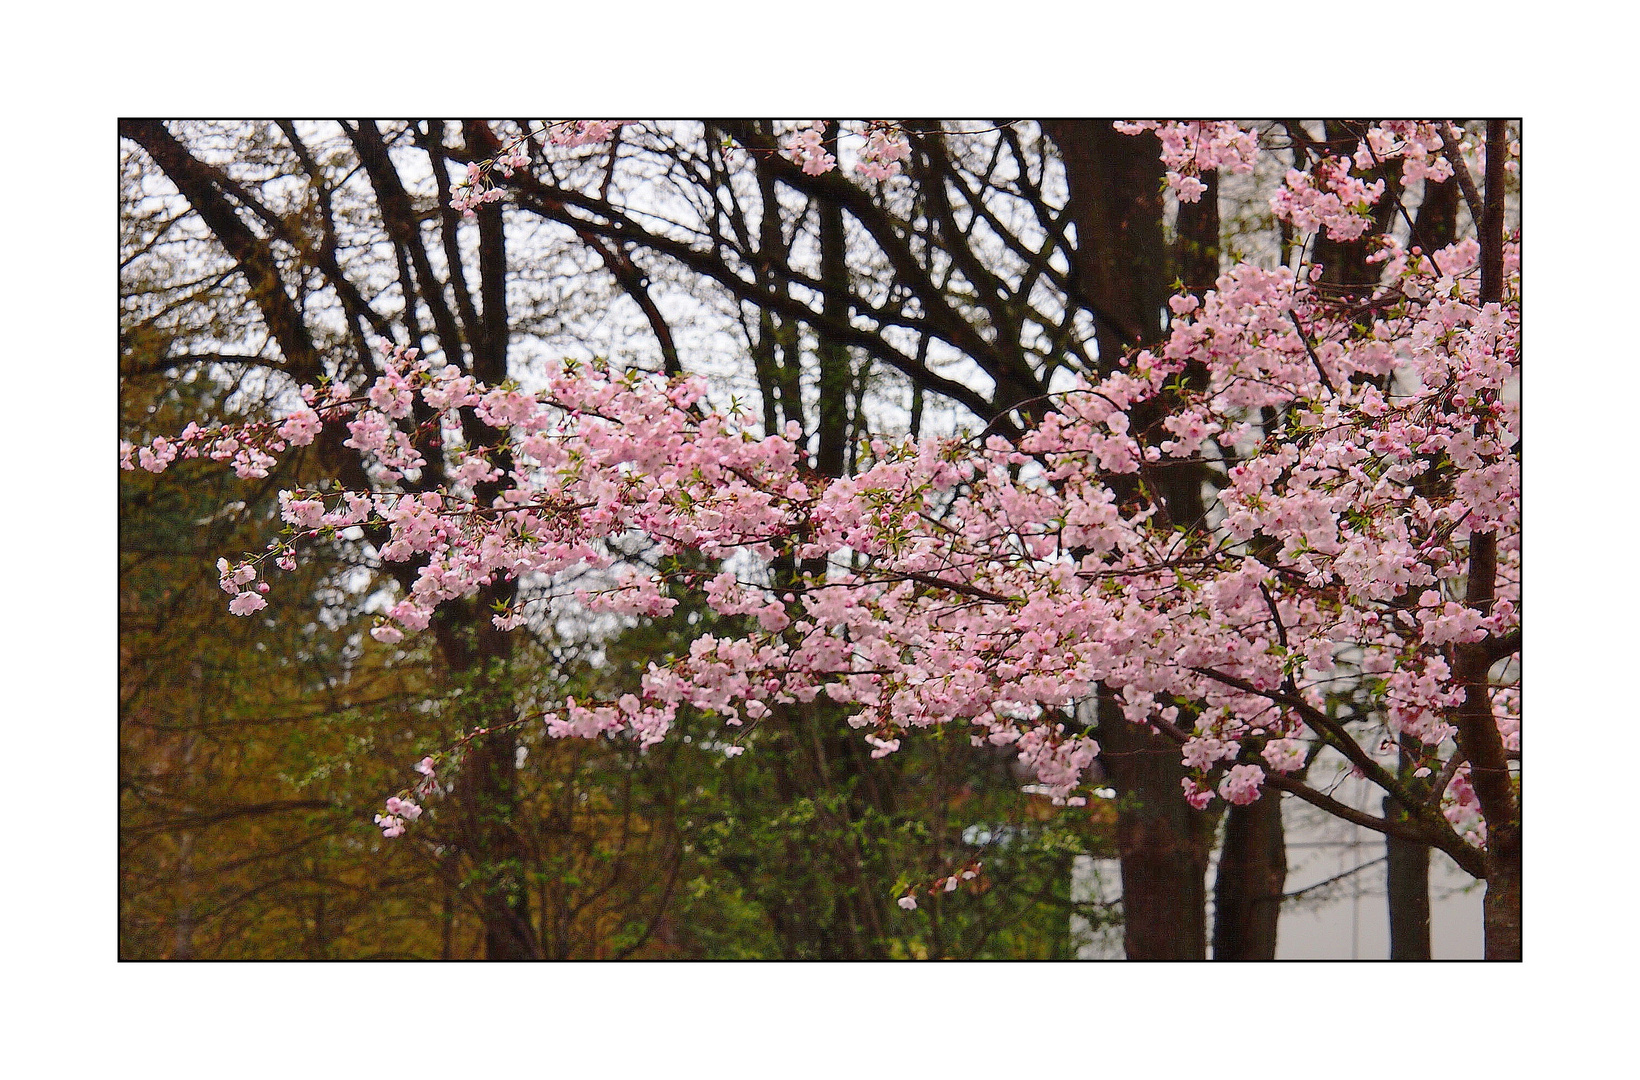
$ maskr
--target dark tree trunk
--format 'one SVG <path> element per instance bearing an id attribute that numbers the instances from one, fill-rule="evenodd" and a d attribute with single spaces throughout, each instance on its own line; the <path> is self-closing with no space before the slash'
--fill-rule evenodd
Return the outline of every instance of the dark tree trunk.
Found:
<path id="1" fill-rule="evenodd" d="M 1456 672 L 1467 694 L 1458 716 L 1458 743 L 1470 762 L 1472 783 L 1487 824 L 1487 887 L 1483 909 L 1486 960 L 1518 960 L 1522 958 L 1522 859 L 1521 806 L 1512 784 L 1508 758 L 1494 717 L 1487 684 L 1491 663 L 1487 641 L 1458 645 Z M 1504 296 L 1503 263 L 1507 121 L 1491 120 L 1487 123 L 1484 207 L 1480 227 L 1482 304 L 1500 302 Z M 1469 607 L 1489 614 L 1494 597 L 1497 554 L 1494 534 L 1478 533 L 1471 535 L 1466 602 Z"/>
<path id="2" fill-rule="evenodd" d="M 1154 341 L 1160 336 L 1162 312 L 1169 293 L 1169 258 L 1162 227 L 1163 207 L 1161 188 L 1165 173 L 1160 163 L 1160 143 L 1153 135 L 1124 136 L 1102 121 L 1049 121 L 1042 125 L 1059 150 L 1068 182 L 1067 208 L 1077 233 L 1071 279 L 1078 294 L 1094 312 L 1101 368 L 1111 371 L 1125 349 Z"/>
<path id="3" fill-rule="evenodd" d="M 1278 924 L 1287 871 L 1280 792 L 1270 791 L 1253 804 L 1229 807 L 1225 821 L 1225 836 L 1216 878 L 1213 953 L 1214 960 L 1270 960 L 1275 958 Z"/>
<path id="4" fill-rule="evenodd" d="M 1265 960 L 1274 958 L 1282 896 L 1288 871 L 1279 793 L 1273 792 L 1247 806 L 1230 806 L 1225 813 L 1225 838 L 1215 880 L 1213 958 L 1225 960 Z M 1217 173 L 1211 170 L 1200 177 L 1207 187 L 1197 203 L 1180 203 L 1173 263 L 1179 280 L 1194 294 L 1214 287 L 1219 273 L 1220 224 Z M 1171 503 L 1194 520 L 1206 509 L 1200 486 L 1206 478 L 1199 470 L 1181 469 L 1183 489 L 1170 494 Z M 1193 381 L 1196 372 L 1186 372 L 1186 381 Z"/>
<path id="5" fill-rule="evenodd" d="M 1483 902 L 1484 954 L 1486 960 L 1522 960 L 1522 857 L 1518 836 L 1489 837 L 1489 845 L 1500 849 L 1489 854 L 1486 892 Z"/>
<path id="6" fill-rule="evenodd" d="M 1116 843 L 1121 868 L 1125 955 L 1132 960 L 1202 960 L 1206 958 L 1206 880 L 1216 815 L 1192 809 L 1181 796 L 1178 747 L 1127 721 L 1105 695 L 1101 695 L 1099 735 L 1101 756 L 1109 781 L 1118 793 Z"/>
<path id="7" fill-rule="evenodd" d="M 1391 960 L 1429 960 L 1432 956 L 1429 883 L 1431 851 L 1428 845 L 1386 834 L 1387 896 Z M 1460 191 L 1456 179 L 1440 183 L 1425 179 L 1421 202 L 1413 222 L 1413 241 L 1427 256 L 1452 243 L 1456 237 Z M 1416 745 L 1403 739 L 1399 771 L 1403 785 L 1421 794 L 1427 791 L 1427 783 L 1411 775 Z M 1382 811 L 1387 818 L 1407 819 L 1406 811 L 1386 796 Z"/>
<path id="8" fill-rule="evenodd" d="M 849 348 L 846 344 L 822 330 L 817 330 L 817 354 L 819 373 L 818 430 L 815 468 L 821 475 L 834 478 L 843 476 L 848 440 L 849 403 L 853 382 Z M 846 321 L 849 316 L 846 297 L 849 293 L 846 230 L 842 206 L 834 200 L 817 200 L 820 249 L 820 272 L 824 290 L 823 311 L 828 320 Z M 836 122 L 828 122 L 826 145 L 834 156 L 838 150 Z"/>
<path id="9" fill-rule="evenodd" d="M 1388 889 L 1390 960 L 1427 960 L 1431 958 L 1429 879 L 1430 853 L 1426 846 L 1389 837 L 1387 841 Z"/>
<path id="10" fill-rule="evenodd" d="M 1423 197 L 1414 221 L 1414 243 L 1424 248 L 1426 254 L 1432 254 L 1456 240 L 1458 213 L 1461 196 L 1458 182 L 1453 179 L 1438 183 L 1427 178 L 1424 182 Z"/>
<path id="11" fill-rule="evenodd" d="M 474 739 L 456 777 L 454 791 L 460 810 L 459 843 L 473 866 L 478 912 L 483 925 L 486 960 L 539 959 L 542 955 L 530 908 L 527 857 L 515 819 L 519 808 L 514 757 L 518 741 L 510 727 Z M 492 627 L 484 611 L 503 591 L 491 587 L 472 600 L 447 605 L 434 615 L 433 628 L 452 680 L 462 691 L 462 725 L 466 731 L 503 726 L 515 720 L 511 682 L 505 673 L 512 650 L 512 638 Z"/>
<path id="12" fill-rule="evenodd" d="M 1427 845 L 1386 834 L 1387 888 L 1391 960 L 1429 960 L 1431 956 L 1429 880 L 1430 849 Z M 1385 818 L 1405 821 L 1409 816 L 1387 795 L 1382 807 Z M 1428 785 L 1409 776 L 1408 757 L 1403 749 L 1401 775 L 1405 784 L 1421 793 Z"/>
<path id="13" fill-rule="evenodd" d="M 1220 244 L 1221 220 L 1218 205 L 1218 178 L 1216 170 L 1203 172 L 1200 178 L 1207 188 L 1196 203 L 1180 203 L 1176 228 L 1173 262 L 1178 280 L 1191 292 L 1198 293 L 1214 287 L 1220 272 Z"/>
<path id="14" fill-rule="evenodd" d="M 1105 122 L 1044 121 L 1044 129 L 1059 149 L 1068 181 L 1067 209 L 1077 232 L 1071 280 L 1095 318 L 1100 367 L 1110 371 L 1126 350 L 1160 340 L 1170 284 L 1183 270 L 1174 266 L 1163 234 L 1162 170 L 1159 143 L 1153 135 L 1123 136 Z M 1098 734 L 1107 775 L 1117 794 L 1117 845 L 1121 862 L 1126 955 L 1131 959 L 1206 959 L 1206 875 L 1216 816 L 1192 810 L 1181 796 L 1181 781 L 1186 775 L 1174 743 L 1128 721 L 1107 695 L 1100 694 Z M 1191 208 L 1181 217 L 1181 258 L 1193 279 L 1216 271 L 1217 202 Z M 1157 479 L 1169 518 L 1188 527 L 1202 517 L 1202 475 L 1194 469 L 1170 469 Z M 1155 418 L 1135 413 L 1135 427 L 1141 430 Z"/>
<path id="15" fill-rule="evenodd" d="M 762 727 L 773 743 L 769 757 L 774 774 L 776 802 L 784 808 L 808 799 L 815 815 L 810 829 L 790 837 L 783 847 L 784 866 L 767 868 L 780 886 L 763 897 L 782 958 L 817 960 L 881 960 L 889 955 L 883 914 L 891 891 L 858 841 L 856 823 L 867 813 L 892 809 L 876 777 L 880 770 L 837 706 L 820 697 L 812 703 L 778 706 Z M 757 373 L 765 402 L 779 398 L 785 418 L 803 423 L 805 434 L 814 436 L 813 468 L 824 477 L 839 478 L 847 472 L 855 380 L 851 350 L 829 327 L 849 319 L 846 215 L 840 202 L 822 197 L 810 200 L 817 221 L 824 318 L 809 326 L 816 338 L 814 361 L 818 377 L 818 404 L 811 414 L 802 407 L 799 378 L 802 365 L 798 323 L 789 321 L 777 331 L 767 310 L 763 310 L 759 336 L 766 341 L 766 356 Z M 772 262 L 783 258 L 773 180 L 760 184 L 765 207 L 759 227 L 764 256 Z M 795 564 L 783 559 L 774 567 L 777 578 L 825 577 L 825 559 Z M 838 126 L 827 125 L 826 146 L 835 155 Z M 822 890 L 802 887 L 810 881 L 829 883 Z"/>

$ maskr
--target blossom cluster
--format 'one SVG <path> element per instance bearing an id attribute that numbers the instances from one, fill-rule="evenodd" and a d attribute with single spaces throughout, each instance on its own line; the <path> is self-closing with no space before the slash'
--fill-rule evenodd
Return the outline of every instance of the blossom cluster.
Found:
<path id="1" fill-rule="evenodd" d="M 900 162 L 910 158 L 909 138 L 899 126 L 890 121 L 874 120 L 867 123 L 864 132 L 865 143 L 854 169 L 859 175 L 876 180 L 888 180 L 901 172 Z M 800 166 L 806 174 L 816 176 L 826 174 L 837 167 L 837 158 L 824 147 L 825 121 L 816 120 L 801 123 L 780 145 L 789 159 Z"/>
<path id="2" fill-rule="evenodd" d="M 860 175 L 877 180 L 887 180 L 899 173 L 901 167 L 899 163 L 910 156 L 909 140 L 901 129 L 885 121 L 872 121 L 868 127 L 865 146 L 861 152 L 856 170 Z"/>
<path id="3" fill-rule="evenodd" d="M 556 146 L 572 148 L 608 140 L 618 128 L 625 125 L 628 121 L 590 120 L 559 121 L 549 126 L 547 133 L 549 141 Z"/>
<path id="4" fill-rule="evenodd" d="M 1309 232 L 1325 229 L 1328 238 L 1337 241 L 1357 240 L 1374 225 L 1368 212 L 1384 194 L 1385 181 L 1381 179 L 1368 183 L 1352 174 L 1349 160 L 1341 158 L 1324 158 L 1311 171 L 1288 170 L 1282 189 L 1271 198 L 1271 207 L 1278 219 L 1289 222 L 1302 231 Z"/>
<path id="5" fill-rule="evenodd" d="M 229 465 L 241 479 L 264 478 L 281 453 L 290 447 L 310 445 L 325 423 L 312 407 L 320 396 L 310 385 L 300 390 L 306 405 L 281 422 L 264 422 L 204 428 L 191 422 L 173 440 L 160 435 L 141 448 L 123 440 L 120 446 L 120 468 L 131 470 L 138 467 L 159 474 L 177 460 L 205 458 Z"/>
<path id="6" fill-rule="evenodd" d="M 782 147 L 793 162 L 801 166 L 807 175 L 823 175 L 836 167 L 836 158 L 824 148 L 823 142 L 825 130 L 825 121 L 815 120 L 803 124 L 787 138 Z"/>
<path id="7" fill-rule="evenodd" d="M 1384 122 L 1369 129 L 1353 157 L 1356 167 L 1367 169 L 1398 158 L 1402 163 L 1401 179 L 1408 182 L 1424 179 L 1440 183 L 1454 174 L 1452 163 L 1440 152 L 1446 145 L 1436 123 L 1425 121 L 1397 120 Z"/>
<path id="8" fill-rule="evenodd" d="M 1220 170 L 1232 173 L 1250 173 L 1255 166 L 1258 150 L 1257 135 L 1230 121 L 1180 122 L 1137 121 L 1116 123 L 1116 130 L 1134 135 L 1153 130 L 1162 144 L 1162 160 L 1167 169 L 1166 182 L 1184 204 L 1198 202 L 1207 187 L 1199 178 L 1202 172 Z"/>
<path id="9" fill-rule="evenodd" d="M 253 563 L 247 562 L 232 564 L 225 558 L 218 560 L 219 579 L 222 589 L 232 597 L 229 606 L 230 613 L 240 616 L 250 615 L 268 605 L 263 596 L 271 589 L 267 582 L 259 582 L 250 591 L 244 588 L 256 579 L 257 571 Z"/>
<path id="10" fill-rule="evenodd" d="M 280 511 L 300 540 L 352 525 L 371 525 L 382 560 L 415 564 L 414 581 L 371 632 L 388 645 L 426 628 L 439 606 L 505 579 L 600 580 L 575 594 L 588 611 L 665 617 L 688 589 L 744 628 L 733 636 L 705 635 L 612 701 L 566 701 L 539 719 L 551 737 L 630 737 L 646 747 L 666 738 L 684 708 L 706 711 L 733 727 L 825 697 L 844 706 L 875 757 L 895 753 L 915 731 L 955 723 L 975 746 L 1011 746 L 1054 803 L 1081 805 L 1099 744 L 1075 723 L 1077 703 L 1108 693 L 1130 721 L 1178 734 L 1188 802 L 1245 805 L 1303 773 L 1320 741 L 1353 723 L 1367 746 L 1386 731 L 1423 747 L 1419 768 L 1448 776 L 1443 811 L 1472 843 L 1485 843 L 1471 788 L 1453 755 L 1454 712 L 1465 699 L 1451 660 L 1455 646 L 1504 637 L 1520 627 L 1519 243 L 1505 248 L 1506 300 L 1478 300 L 1478 244 L 1467 239 L 1425 258 L 1397 253 L 1371 297 L 1341 300 L 1293 269 L 1236 265 L 1200 296 L 1175 296 L 1168 336 L 1101 378 L 1080 378 L 1022 438 L 871 440 L 863 469 L 851 478 L 823 479 L 806 469 L 796 425 L 765 434 L 753 418 L 704 409 L 705 383 L 572 363 L 546 364 L 535 386 L 491 385 L 384 342 L 378 378 L 358 392 L 303 393 L 311 411 L 252 437 L 226 428 L 122 449 L 124 461 L 160 472 L 179 456 L 237 454 L 248 440 L 270 456 L 327 423 L 344 425 L 378 491 L 287 492 Z M 1287 178 L 1284 206 L 1293 224 L 1347 238 L 1381 191 L 1335 157 Z M 1184 462 L 1215 469 L 1219 487 L 1206 523 L 1175 523 L 1152 495 L 1157 472 Z M 1216 125 L 1173 125 L 1162 134 L 1214 168 L 1252 165 L 1241 133 Z M 1497 548 L 1495 597 L 1482 608 L 1463 599 L 1471 541 L 1481 533 Z M 633 566 L 619 541 L 642 535 L 661 559 L 689 551 L 721 568 L 662 573 Z M 218 564 L 237 615 L 263 607 L 254 561 Z M 1494 694 L 1498 733 L 1519 749 L 1518 696 Z M 1344 678 L 1367 689 L 1366 712 L 1343 717 L 1329 690 Z M 819 171 L 819 128 L 805 127 L 786 150 Z M 1421 128 L 1386 128 L 1378 149 L 1408 155 Z M 421 811 L 402 800 L 377 821 L 392 836 Z M 827 567 L 799 578 L 776 574 L 779 564 Z M 526 621 L 517 608 L 495 615 L 503 629 Z M 466 442 L 472 424 L 493 436 Z"/>
<path id="11" fill-rule="evenodd" d="M 473 162 L 468 165 L 465 176 L 453 189 L 449 208 L 462 212 L 465 217 L 471 218 L 476 216 L 476 210 L 485 204 L 502 200 L 506 196 L 504 191 L 491 185 L 488 181 L 489 163 Z M 513 157 L 509 152 L 507 159 L 510 168 Z"/>
<path id="12" fill-rule="evenodd" d="M 374 819 L 376 825 L 382 829 L 384 838 L 395 838 L 403 834 L 406 824 L 416 820 L 422 815 L 422 808 L 415 801 L 394 796 L 387 799 L 385 804 L 386 814 L 377 814 Z"/>

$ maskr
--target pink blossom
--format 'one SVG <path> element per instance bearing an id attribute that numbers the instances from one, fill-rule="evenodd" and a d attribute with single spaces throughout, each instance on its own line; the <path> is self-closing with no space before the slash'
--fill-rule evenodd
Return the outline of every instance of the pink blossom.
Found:
<path id="1" fill-rule="evenodd" d="M 1191 807 L 1198 810 L 1204 809 L 1215 795 L 1212 789 L 1202 787 L 1189 777 L 1180 781 L 1184 789 L 1185 798 Z"/>
<path id="2" fill-rule="evenodd" d="M 909 141 L 904 132 L 888 122 L 876 121 L 871 124 L 866 134 L 866 147 L 862 150 L 856 170 L 859 174 L 875 180 L 887 180 L 900 172 L 900 161 L 908 159 L 910 155 Z"/>
<path id="3" fill-rule="evenodd" d="M 824 148 L 823 142 L 825 127 L 824 121 L 810 121 L 801 126 L 781 145 L 793 162 L 801 166 L 804 173 L 810 175 L 821 175 L 833 169 L 836 164 L 836 158 Z"/>
<path id="4" fill-rule="evenodd" d="M 1302 741 L 1295 739 L 1277 739 L 1266 744 L 1261 754 L 1272 771 L 1285 774 L 1294 772 L 1302 768 L 1306 759 L 1306 748 Z"/>
<path id="5" fill-rule="evenodd" d="M 233 598 L 229 605 L 230 612 L 238 616 L 247 616 L 267 606 L 266 600 L 256 593 L 240 593 Z"/>
<path id="6" fill-rule="evenodd" d="M 1237 805 L 1250 804 L 1258 799 L 1265 774 L 1257 765 L 1234 765 L 1221 780 L 1218 789 L 1219 794 L 1232 804 Z"/>

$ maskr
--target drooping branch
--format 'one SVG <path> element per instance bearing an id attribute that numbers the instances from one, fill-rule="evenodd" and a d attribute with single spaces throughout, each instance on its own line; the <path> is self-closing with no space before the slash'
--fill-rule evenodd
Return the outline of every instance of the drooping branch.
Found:
<path id="1" fill-rule="evenodd" d="M 1481 854 L 1465 843 L 1449 828 L 1433 827 L 1419 820 L 1398 820 L 1378 817 L 1350 806 L 1308 785 L 1298 778 L 1266 770 L 1263 782 L 1291 794 L 1337 817 L 1378 833 L 1436 847 L 1450 855 L 1459 866 L 1475 876 L 1485 877 L 1485 869 Z M 1181 746 L 1190 739 L 1190 734 L 1164 718 L 1154 715 L 1149 718 L 1150 725 Z"/>
<path id="2" fill-rule="evenodd" d="M 1371 782 L 1386 792 L 1411 813 L 1425 831 L 1415 839 L 1441 846 L 1433 837 L 1452 833 L 1449 826 L 1432 808 L 1420 800 L 1392 774 L 1372 758 L 1343 726 L 1344 721 L 1331 717 L 1288 690 L 1265 690 L 1247 681 L 1212 669 L 1193 667 L 1192 671 L 1231 687 L 1291 708 Z"/>

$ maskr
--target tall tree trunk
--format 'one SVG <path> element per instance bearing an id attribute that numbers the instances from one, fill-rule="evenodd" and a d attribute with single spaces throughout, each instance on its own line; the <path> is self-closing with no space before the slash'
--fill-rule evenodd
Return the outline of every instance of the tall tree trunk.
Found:
<path id="1" fill-rule="evenodd" d="M 1044 129 L 1059 149 L 1068 180 L 1068 210 L 1077 233 L 1071 279 L 1082 301 L 1093 310 L 1101 369 L 1112 370 L 1126 349 L 1159 341 L 1170 284 L 1177 275 L 1164 238 L 1160 146 L 1154 135 L 1124 136 L 1102 121 L 1043 121 Z M 1206 877 L 1216 815 L 1193 811 L 1180 795 L 1185 772 L 1173 743 L 1126 720 L 1108 695 L 1101 693 L 1098 712 L 1101 758 L 1117 798 L 1117 845 L 1121 864 L 1126 955 L 1131 959 L 1206 959 Z M 1172 520 L 1188 527 L 1202 518 L 1202 475 L 1194 469 L 1170 469 L 1160 478 L 1162 502 Z M 1192 276 L 1199 275 L 1206 250 L 1216 263 L 1216 219 L 1212 224 L 1215 242 L 1201 244 L 1207 227 L 1194 210 Z M 1137 430 L 1159 418 L 1135 414 Z"/>
<path id="2" fill-rule="evenodd" d="M 822 696 L 811 703 L 777 706 L 763 728 L 776 742 L 769 757 L 774 774 L 776 800 L 783 808 L 808 799 L 814 816 L 809 830 L 791 836 L 781 852 L 786 865 L 769 869 L 781 884 L 763 899 L 782 956 L 789 959 L 871 960 L 888 958 L 885 919 L 889 888 L 856 837 L 855 823 L 872 809 L 883 810 L 881 786 L 865 774 L 877 772 L 857 734 L 844 721 L 844 711 Z M 798 421 L 814 439 L 814 471 L 828 478 L 841 478 L 847 470 L 854 377 L 850 348 L 822 325 L 813 326 L 819 394 L 815 411 L 804 410 L 800 394 L 801 357 L 797 324 L 786 322 L 778 362 L 774 358 L 775 333 L 765 310 L 761 329 L 770 353 L 757 375 L 766 401 L 779 397 L 785 419 Z M 846 220 L 840 202 L 819 197 L 810 203 L 818 225 L 820 276 L 825 320 L 847 321 L 848 280 Z M 783 259 L 774 180 L 765 178 L 760 188 L 765 204 L 759 232 L 766 260 Z M 823 558 L 796 564 L 782 558 L 773 569 L 778 579 L 824 578 L 827 564 Z M 827 123 L 826 148 L 836 155 L 839 125 Z M 802 887 L 804 882 L 827 882 L 822 890 Z"/>
<path id="3" fill-rule="evenodd" d="M 516 718 L 510 669 L 515 639 L 494 627 L 490 617 L 494 602 L 510 603 L 516 595 L 516 583 L 487 586 L 475 597 L 450 607 L 450 615 L 433 623 L 442 654 L 463 691 L 463 726 L 491 730 L 470 743 L 456 786 L 463 809 L 463 841 L 476 874 L 486 960 L 540 959 L 544 955 L 531 912 L 529 876 L 532 864 L 515 820 L 519 808 L 515 756 L 518 738 L 510 725 Z M 508 357 L 511 330 L 506 295 L 508 260 L 502 207 L 493 203 L 477 208 L 477 298 L 458 282 L 464 306 L 474 319 L 466 334 L 473 376 L 493 386 L 510 376 Z M 462 124 L 463 139 L 474 156 L 493 157 L 501 145 L 486 123 L 467 121 Z M 499 493 L 499 482 L 478 483 L 474 497 L 479 504 L 487 504 Z M 495 451 L 490 462 L 505 473 L 512 463 L 506 451 Z M 455 352 L 455 342 L 448 342 L 446 352 Z"/>
<path id="4" fill-rule="evenodd" d="M 1432 956 L 1429 883 L 1430 846 L 1391 835 L 1386 836 L 1388 918 L 1391 960 L 1429 960 Z M 1413 240 L 1428 256 L 1455 241 L 1460 193 L 1456 179 L 1441 183 L 1425 179 L 1422 199 L 1413 226 Z M 1404 784 L 1419 792 L 1428 785 L 1411 774 L 1413 766 L 1408 750 L 1417 748 L 1403 740 L 1398 772 Z M 1383 803 L 1384 816 L 1406 815 L 1388 796 Z"/>
<path id="5" fill-rule="evenodd" d="M 1515 836 L 1489 837 L 1489 846 L 1495 844 L 1498 850 L 1489 852 L 1486 891 L 1483 901 L 1484 957 L 1488 960 L 1522 960 L 1522 855 L 1517 831 Z"/>
<path id="6" fill-rule="evenodd" d="M 1438 182 L 1425 178 L 1423 196 L 1414 221 L 1414 243 L 1424 248 L 1426 254 L 1431 254 L 1456 240 L 1458 213 L 1461 195 L 1457 181 L 1453 179 Z"/>
<path id="7" fill-rule="evenodd" d="M 1272 790 L 1252 804 L 1231 807 L 1225 817 L 1225 837 L 1216 880 L 1213 955 L 1214 960 L 1270 960 L 1275 958 L 1278 924 L 1287 872 L 1284 831 L 1281 820 L 1281 793 Z"/>
<path id="8" fill-rule="evenodd" d="M 1126 720 L 1106 693 L 1099 697 L 1101 759 L 1110 783 L 1117 792 L 1116 846 L 1120 861 L 1125 955 L 1132 960 L 1202 960 L 1206 958 L 1206 878 L 1213 836 L 1214 814 L 1193 810 L 1181 796 L 1178 747 Z"/>
<path id="9" fill-rule="evenodd" d="M 756 372 L 765 407 L 764 429 L 768 434 L 783 431 L 786 423 L 795 421 L 804 432 L 809 430 L 801 394 L 801 360 L 797 346 L 798 327 L 788 318 L 776 315 L 769 303 L 761 303 L 757 305 L 759 330 L 752 350 Z M 787 250 L 782 230 L 778 183 L 769 170 L 754 166 L 759 192 L 757 263 L 759 283 L 769 294 L 784 293 L 787 287 L 783 275 L 786 268 Z"/>
<path id="10" fill-rule="evenodd" d="M 1216 872 L 1213 935 L 1213 958 L 1230 960 L 1274 959 L 1281 902 L 1287 871 L 1284 830 L 1279 793 L 1271 792 L 1254 804 L 1229 807 L 1225 812 L 1225 838 Z M 1220 217 L 1218 207 L 1218 177 L 1216 171 L 1206 171 L 1200 178 L 1207 188 L 1196 203 L 1180 202 L 1173 258 L 1175 274 L 1188 290 L 1198 294 L 1215 286 L 1220 269 Z M 1180 469 L 1187 487 L 1171 494 L 1172 504 L 1195 519 L 1206 509 L 1200 485 L 1208 479 L 1203 470 Z M 1186 371 L 1185 382 L 1199 386 L 1201 372 Z"/>
<path id="11" fill-rule="evenodd" d="M 815 467 L 821 475 L 835 478 L 843 475 L 848 439 L 848 406 L 854 380 L 847 345 L 822 331 L 817 331 L 817 356 L 819 372 L 818 431 Z M 847 241 L 843 208 L 838 202 L 828 199 L 817 200 L 820 248 L 820 275 L 824 292 L 823 311 L 828 320 L 846 320 L 849 316 L 845 298 L 848 292 Z M 835 156 L 838 149 L 838 124 L 827 122 L 825 148 Z"/>
<path id="12" fill-rule="evenodd" d="M 1388 909 L 1391 960 L 1427 960 L 1431 958 L 1429 876 L 1430 850 L 1427 845 L 1386 835 Z M 1405 819 L 1406 814 L 1386 795 L 1382 806 L 1384 817 Z M 1407 778 L 1406 757 L 1403 751 L 1403 766 L 1400 773 L 1405 783 Z"/>
<path id="13" fill-rule="evenodd" d="M 530 910 L 528 875 L 530 865 L 514 820 L 519 809 L 515 761 L 517 739 L 513 730 L 493 731 L 472 741 L 455 781 L 454 791 L 460 809 L 459 842 L 472 865 L 485 946 L 485 958 L 499 960 L 537 959 L 543 956 Z M 515 720 L 511 681 L 506 672 L 513 640 L 505 633 L 494 629 L 486 614 L 488 603 L 500 598 L 502 591 L 491 586 L 474 599 L 454 604 L 434 615 L 433 628 L 453 684 L 461 690 L 461 724 L 466 731 L 499 727 Z"/>
<path id="14" fill-rule="evenodd" d="M 1458 716 L 1458 743 L 1470 763 L 1472 783 L 1487 825 L 1486 870 L 1487 888 L 1483 904 L 1486 960 L 1518 960 L 1522 958 L 1522 865 L 1521 806 L 1513 788 L 1508 759 L 1494 715 L 1487 683 L 1491 664 L 1485 641 L 1458 645 L 1456 673 L 1467 694 Z M 1482 304 L 1500 302 L 1504 296 L 1503 262 L 1507 121 L 1489 120 L 1487 126 L 1484 206 L 1480 226 Z M 1471 535 L 1466 605 L 1489 614 L 1494 597 L 1497 555 L 1495 534 L 1477 533 Z"/>

